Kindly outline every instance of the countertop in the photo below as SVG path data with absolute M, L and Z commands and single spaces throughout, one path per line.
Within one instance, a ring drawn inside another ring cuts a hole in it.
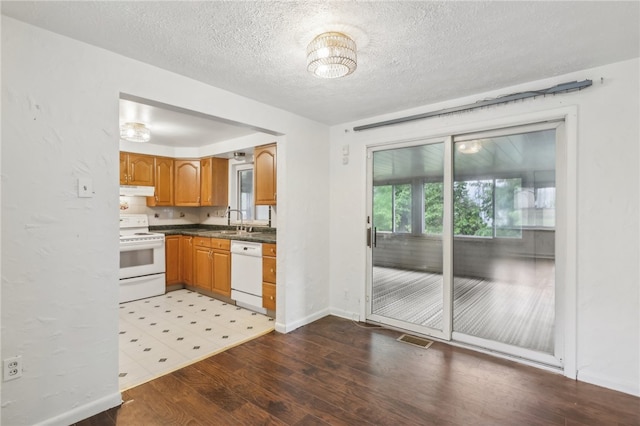
M 149 231 L 160 233 L 167 235 L 181 235 L 196 236 L 208 238 L 215 238 L 242 241 L 276 244 L 277 236 L 275 229 L 271 228 L 264 229 L 258 228 L 254 228 L 254 232 L 249 232 L 235 233 L 235 228 L 223 227 L 218 228 L 206 227 L 199 227 L 161 226 L 155 227 L 151 226 Z

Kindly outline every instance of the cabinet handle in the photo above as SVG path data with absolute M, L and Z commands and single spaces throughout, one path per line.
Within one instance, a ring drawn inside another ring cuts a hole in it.
M 198 203 L 200 203 L 201 197 L 198 197 L 197 200 Z
M 274 269 L 272 267 L 270 270 L 271 273 L 274 273 Z
M 155 195 L 155 201 L 158 202 L 158 197 L 159 196 Z
M 270 300 L 274 300 L 274 296 L 270 296 Z

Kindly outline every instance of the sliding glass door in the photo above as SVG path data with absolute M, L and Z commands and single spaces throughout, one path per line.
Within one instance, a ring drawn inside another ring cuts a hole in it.
M 454 339 L 554 364 L 552 359 L 539 354 L 555 355 L 555 303 L 556 165 L 556 130 L 551 129 L 514 132 L 506 131 L 462 136 L 454 138 L 453 255 L 454 291 L 453 322 Z
M 425 141 L 369 148 L 369 157 L 369 282 L 367 296 L 367 319 L 423 334 L 446 339 L 450 339 L 552 365 L 560 365 L 558 318 L 556 303 L 556 128 L 562 123 L 556 122 L 454 136 L 436 141 Z
M 368 319 L 423 333 L 448 338 L 450 327 L 449 291 L 446 287 L 444 271 L 444 250 L 443 239 L 445 223 L 445 142 L 441 140 L 429 143 L 420 142 L 405 146 L 370 151 L 371 213 L 369 217 L 370 224 L 371 268 L 371 286 L 369 296 Z

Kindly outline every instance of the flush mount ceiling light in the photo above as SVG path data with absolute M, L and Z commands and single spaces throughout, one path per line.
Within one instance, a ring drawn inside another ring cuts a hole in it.
M 343 33 L 339 32 L 326 32 L 315 37 L 309 44 L 307 48 L 307 69 L 315 76 L 321 78 L 339 78 L 351 74 L 356 70 L 357 66 L 356 46 L 355 41 Z
M 145 124 L 137 122 L 126 122 L 120 126 L 120 138 L 132 142 L 148 142 L 150 139 L 150 130 Z
M 480 140 L 473 140 L 469 141 L 456 143 L 458 151 L 463 154 L 474 154 L 479 152 L 482 148 L 482 144 Z

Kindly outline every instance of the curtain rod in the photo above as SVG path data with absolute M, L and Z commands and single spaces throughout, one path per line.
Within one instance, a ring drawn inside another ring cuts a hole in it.
M 353 131 L 360 131 L 418 120 L 449 114 L 458 112 L 467 111 L 488 106 L 501 104 L 533 97 L 560 93 L 564 93 L 585 88 L 592 85 L 592 80 L 586 80 L 578 82 L 576 81 L 560 84 L 549 88 L 539 90 L 523 92 L 507 95 L 493 99 L 480 101 L 470 104 L 454 107 L 439 110 L 375 123 L 354 127 Z

